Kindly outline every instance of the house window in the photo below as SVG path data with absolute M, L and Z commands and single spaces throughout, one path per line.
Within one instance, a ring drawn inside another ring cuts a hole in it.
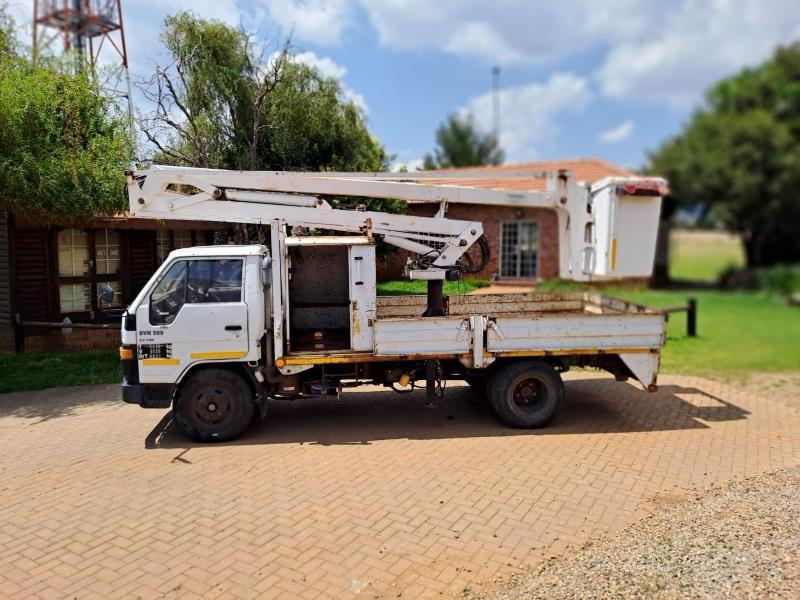
M 90 268 L 88 237 L 88 232 L 75 229 L 66 229 L 58 233 L 58 237 L 59 277 L 84 276 L 89 274 Z
M 59 285 L 59 297 L 60 313 L 66 313 L 85 312 L 91 310 L 90 284 L 85 283 L 79 284 L 65 284 Z
M 206 239 L 205 233 L 201 231 L 183 230 L 158 230 L 156 233 L 156 245 L 158 264 L 162 264 L 166 259 L 171 251 L 177 249 L 190 247 L 204 244 Z
M 173 234 L 173 249 L 177 249 L 190 247 L 193 245 L 192 238 L 192 231 L 188 230 L 176 230 L 172 232 Z
M 502 222 L 501 227 L 500 264 L 500 277 L 533 278 L 537 276 L 538 268 L 539 232 L 537 223 L 533 221 L 515 221 L 511 222 Z
M 169 253 L 172 249 L 171 234 L 170 230 L 158 230 L 156 239 L 158 264 L 162 264 L 166 259 Z
M 120 251 L 120 233 L 115 230 L 104 229 L 100 230 L 65 229 L 57 233 L 58 267 L 57 283 L 59 296 L 59 309 L 62 314 L 81 313 L 93 314 L 95 310 L 119 307 L 123 306 L 122 289 L 120 279 L 121 258 Z M 101 282 L 111 286 L 115 293 L 111 302 L 98 305 L 98 287 Z
M 99 274 L 117 274 L 120 270 L 120 237 L 118 231 L 105 229 L 97 231 L 95 235 L 96 265 L 96 272 Z

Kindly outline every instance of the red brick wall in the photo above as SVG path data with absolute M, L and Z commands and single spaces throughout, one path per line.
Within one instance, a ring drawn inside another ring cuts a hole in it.
M 119 328 L 112 329 L 73 329 L 71 333 L 66 334 L 58 330 L 33 330 L 25 332 L 24 352 L 47 352 L 115 350 L 119 347 L 121 333 Z
M 558 230 L 557 214 L 554 210 L 538 208 L 499 207 L 482 205 L 452 204 L 448 208 L 446 216 L 450 219 L 479 221 L 483 223 L 484 231 L 490 246 L 490 260 L 485 269 L 475 276 L 490 279 L 499 277 L 500 231 L 501 223 L 505 221 L 534 221 L 538 223 L 540 240 L 537 271 L 539 280 L 558 276 L 559 265 Z M 378 280 L 396 279 L 401 276 L 408 254 L 402 251 L 396 251 L 382 264 L 379 260 L 378 269 Z M 410 206 L 411 214 L 423 216 L 433 216 L 438 209 L 438 205 L 425 205 L 417 204 Z

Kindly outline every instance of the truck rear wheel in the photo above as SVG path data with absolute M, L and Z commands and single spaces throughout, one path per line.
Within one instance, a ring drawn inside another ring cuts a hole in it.
M 231 440 L 241 435 L 250 423 L 254 412 L 254 401 L 252 392 L 241 376 L 229 370 L 223 369 L 205 369 L 195 373 L 183 384 L 175 400 L 173 413 L 179 426 L 189 438 L 201 442 L 218 442 Z
M 559 375 L 549 364 L 538 361 L 525 361 L 511 364 L 501 368 L 491 377 L 488 389 L 489 400 L 493 408 L 500 418 L 512 427 L 525 428 L 533 428 L 546 426 L 556 417 L 560 409 L 564 394 L 563 383 Z

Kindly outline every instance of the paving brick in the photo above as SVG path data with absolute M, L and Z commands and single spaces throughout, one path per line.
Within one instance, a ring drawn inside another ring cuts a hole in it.
M 355 392 L 337 402 L 273 403 L 268 420 L 253 426 L 239 442 L 206 446 L 190 443 L 161 413 L 121 404 L 115 385 L 0 395 L 0 595 L 15 597 L 273 598 L 440 597 L 491 586 L 492 582 L 575 547 L 597 535 L 616 531 L 658 509 L 657 497 L 689 497 L 692 489 L 800 463 L 800 402 L 785 402 L 773 392 L 768 400 L 736 387 L 698 378 L 661 376 L 661 390 L 652 396 L 606 377 L 582 373 L 567 375 L 567 400 L 558 420 L 541 432 L 506 429 L 488 410 L 470 401 L 468 387 L 452 385 L 436 409 L 425 408 L 422 393 L 400 396 L 375 388 Z

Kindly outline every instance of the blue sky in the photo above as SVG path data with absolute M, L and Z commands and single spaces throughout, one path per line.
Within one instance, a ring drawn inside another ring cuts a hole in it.
M 717 79 L 767 58 L 776 45 L 800 39 L 800 3 L 796 0 L 562 0 L 311 0 L 122 0 L 133 74 L 142 76 L 152 72 L 154 61 L 164 61 L 157 34 L 164 16 L 180 9 L 193 9 L 198 15 L 246 26 L 268 47 L 291 30 L 297 57 L 340 79 L 347 95 L 365 107 L 370 129 L 399 162 L 414 165 L 434 146 L 434 130 L 449 112 L 471 111 L 482 128 L 491 128 L 491 67 L 501 66 L 501 138 L 509 162 L 594 155 L 628 167 L 641 166 L 648 150 L 679 130 L 681 124 L 702 101 L 702 91 Z M 30 17 L 30 1 L 10 0 L 24 38 Z

